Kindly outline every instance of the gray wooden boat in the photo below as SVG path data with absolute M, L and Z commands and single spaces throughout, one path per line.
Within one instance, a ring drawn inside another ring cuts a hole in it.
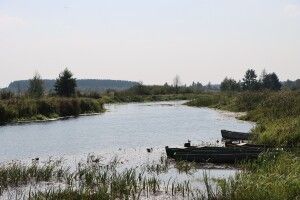
M 219 163 L 217 164 L 224 163 L 234 163 L 253 159 L 257 159 L 260 153 L 258 152 L 244 152 L 240 153 L 236 152 L 232 153 L 215 153 L 205 154 L 200 152 L 196 152 L 194 153 L 178 153 L 174 155 L 174 159 L 177 160 L 183 160 L 191 162 L 208 163 Z
M 167 156 L 176 160 L 182 160 L 198 162 L 202 162 L 223 163 L 233 163 L 238 161 L 252 159 L 257 158 L 259 154 L 266 150 L 265 148 L 251 147 L 237 147 L 239 146 L 231 147 L 200 147 L 178 148 L 169 148 L 168 146 L 164 149 L 166 149 Z
M 232 131 L 225 130 L 221 130 L 221 134 L 223 139 L 228 140 L 249 140 L 251 138 L 251 134 L 249 133 L 240 132 Z

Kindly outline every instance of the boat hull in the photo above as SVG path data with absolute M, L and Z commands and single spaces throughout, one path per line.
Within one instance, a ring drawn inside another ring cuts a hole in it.
M 221 134 L 223 139 L 228 140 L 249 140 L 251 138 L 251 134 L 249 133 L 238 132 L 225 130 L 221 130 Z
M 249 147 L 201 147 L 179 148 L 172 148 L 166 147 L 166 152 L 168 157 L 177 160 L 183 160 L 195 162 L 199 162 L 222 163 L 233 163 L 238 162 L 244 160 L 254 159 L 258 157 L 264 150 L 263 148 Z

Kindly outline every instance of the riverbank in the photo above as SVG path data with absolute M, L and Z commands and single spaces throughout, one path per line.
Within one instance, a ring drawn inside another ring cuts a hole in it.
M 258 124 L 253 130 L 253 142 L 278 147 L 286 146 L 290 147 L 290 152 L 284 152 L 276 157 L 270 156 L 267 154 L 261 156 L 258 160 L 244 164 L 244 170 L 235 177 L 228 179 L 218 180 L 218 188 L 214 191 L 210 191 L 210 199 L 279 199 L 300 199 L 300 153 L 299 149 L 300 145 L 300 92 L 244 92 L 242 93 L 225 93 L 207 94 L 201 95 L 186 104 L 190 106 L 217 108 L 222 110 L 226 110 L 238 112 L 246 112 L 246 115 L 239 117 L 240 119 L 253 121 Z
M 89 98 L 73 98 L 51 97 L 44 97 L 39 99 L 35 99 L 26 97 L 22 97 L 18 98 L 13 98 L 5 100 L 0 100 L 0 124 L 15 123 L 43 122 L 56 120 L 63 119 L 85 115 L 88 115 L 98 113 L 103 113 L 105 110 L 103 105 L 104 103 L 100 100 Z
M 175 94 L 171 94 L 151 95 L 145 95 L 127 94 L 126 92 L 122 93 L 123 92 L 116 92 L 118 93 L 109 94 L 105 94 L 101 96 L 102 102 L 107 103 L 125 103 L 140 102 L 138 103 L 147 102 L 154 102 L 165 101 L 184 100 L 191 100 L 197 97 L 198 95 L 199 94 L 193 93 Z

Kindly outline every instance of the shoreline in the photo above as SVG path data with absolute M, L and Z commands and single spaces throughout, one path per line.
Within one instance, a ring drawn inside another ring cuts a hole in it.
M 1 125 L 0 126 L 15 125 L 29 124 L 34 123 L 44 123 L 57 121 L 61 120 L 65 120 L 73 118 L 88 116 L 91 116 L 103 114 L 106 110 L 105 111 L 96 113 L 86 113 L 80 114 L 77 116 L 67 116 L 63 117 L 49 118 L 41 120 L 20 120 L 7 123 L 5 123 Z

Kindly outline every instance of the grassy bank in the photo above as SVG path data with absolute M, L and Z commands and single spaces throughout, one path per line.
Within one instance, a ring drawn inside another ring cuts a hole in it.
M 271 157 L 267 154 L 262 156 L 257 160 L 244 165 L 245 170 L 233 177 L 228 179 L 223 179 L 217 180 L 217 187 L 212 190 L 211 183 L 208 179 L 207 184 L 210 199 L 235 200 L 241 200 L 239 199 L 248 200 L 264 199 L 273 200 L 292 200 L 300 198 L 300 160 L 298 156 L 293 153 L 283 153 L 275 157 Z
M 109 94 L 105 94 L 100 97 L 102 97 L 102 101 L 106 103 L 121 103 L 140 102 L 147 102 L 164 101 L 183 100 L 190 100 L 196 97 L 198 95 L 196 94 L 191 93 L 181 94 L 168 94 L 148 95 L 143 95 L 131 94 L 127 92 L 116 92 L 118 93 Z
M 252 130 L 254 134 L 253 141 L 257 143 L 275 146 L 286 146 L 290 147 L 291 152 L 285 152 L 277 157 L 270 157 L 264 154 L 259 160 L 245 164 L 245 170 L 232 179 L 224 180 L 218 180 L 218 186 L 216 190 L 209 189 L 209 195 L 211 199 L 280 199 L 300 199 L 300 160 L 299 156 L 300 138 L 300 92 L 245 92 L 241 93 L 226 93 L 204 94 L 187 103 L 191 106 L 216 108 L 221 109 L 238 112 L 248 112 L 242 119 L 249 120 L 257 122 L 257 126 Z
M 15 122 L 25 121 L 44 120 L 56 118 L 60 117 L 75 116 L 82 114 L 95 113 L 99 113 L 104 111 L 103 102 L 100 100 L 89 98 L 73 98 L 51 97 L 44 97 L 39 99 L 35 99 L 26 97 L 19 98 L 12 98 L 4 100 L 0 100 L 0 124 Z
M 242 119 L 257 122 L 257 126 L 253 131 L 255 134 L 253 140 L 257 143 L 276 146 L 287 146 L 294 147 L 300 145 L 300 92 L 244 92 L 242 93 L 223 93 L 203 94 L 189 102 L 187 104 L 191 106 L 217 108 L 237 112 L 248 112 Z

